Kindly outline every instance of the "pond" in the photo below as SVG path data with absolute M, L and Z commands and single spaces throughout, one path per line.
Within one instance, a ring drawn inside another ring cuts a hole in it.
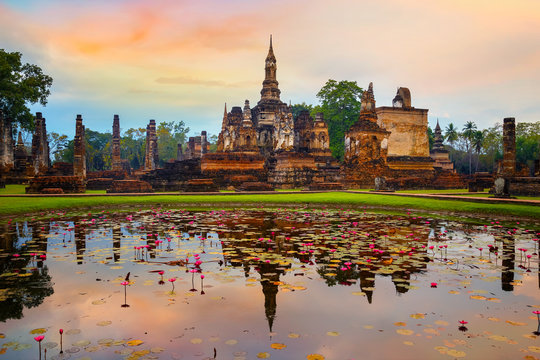
M 197 211 L 156 209 L 119 213 L 100 212 L 74 216 L 57 213 L 44 220 L 32 219 L 4 224 L 0 240 L 0 359 L 25 359 L 53 359 L 385 359 L 516 358 L 535 359 L 540 357 L 539 329 L 540 297 L 538 233 L 516 221 L 510 226 L 486 220 L 480 226 L 412 214 L 390 215 L 354 210 L 300 209 L 258 209 Z

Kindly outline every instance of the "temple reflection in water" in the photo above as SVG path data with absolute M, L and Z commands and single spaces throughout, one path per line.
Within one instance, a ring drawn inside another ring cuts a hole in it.
M 67 248 L 66 257 L 79 266 L 91 263 L 93 256 L 87 246 L 99 247 L 112 253 L 104 262 L 120 263 L 124 261 L 147 263 L 157 263 L 186 268 L 183 259 L 171 260 L 177 250 L 189 246 L 202 254 L 204 263 L 239 269 L 247 278 L 257 274 L 264 297 L 264 313 L 270 333 L 278 316 L 277 298 L 284 280 L 290 271 L 300 276 L 305 269 L 313 269 L 328 287 L 339 286 L 358 287 L 370 305 L 373 301 L 377 278 L 390 278 L 397 295 L 405 294 L 412 288 L 411 281 L 427 271 L 431 262 L 452 264 L 454 255 L 447 257 L 447 250 L 443 245 L 449 242 L 444 224 L 432 220 L 427 226 L 425 221 L 411 217 L 388 217 L 357 213 L 336 213 L 292 211 L 274 212 L 269 211 L 203 212 L 180 211 L 163 216 L 141 212 L 128 217 L 107 215 L 103 221 L 81 216 L 61 221 L 40 221 L 3 224 L 0 239 L 0 288 L 5 290 L 0 298 L 0 320 L 23 317 L 23 309 L 39 305 L 54 292 L 47 264 L 47 255 L 51 248 Z M 516 263 L 516 236 L 501 229 L 491 229 L 492 233 L 483 233 L 493 243 L 486 261 L 494 262 L 500 272 L 501 290 L 513 292 Z M 145 257 L 140 257 L 132 244 L 141 242 L 145 247 Z M 527 270 L 530 264 L 523 260 L 523 254 L 518 265 Z M 468 229 L 461 236 L 468 241 Z M 538 283 L 540 289 L 540 271 L 537 271 Z M 460 230 L 454 230 L 454 236 L 459 236 Z M 389 221 L 392 226 L 381 226 Z

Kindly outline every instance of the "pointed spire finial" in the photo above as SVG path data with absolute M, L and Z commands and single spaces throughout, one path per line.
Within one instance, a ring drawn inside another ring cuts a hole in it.
M 270 34 L 270 49 L 272 49 L 272 34 Z

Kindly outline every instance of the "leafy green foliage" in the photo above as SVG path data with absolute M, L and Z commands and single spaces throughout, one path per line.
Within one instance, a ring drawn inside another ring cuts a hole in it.
M 38 102 L 44 106 L 47 104 L 47 98 L 50 94 L 50 88 L 53 80 L 50 76 L 43 74 L 42 69 L 36 65 L 21 62 L 21 58 L 22 54 L 18 52 L 7 52 L 3 49 L 0 49 L 0 108 L 8 119 L 26 129 L 33 129 L 33 116 L 27 106 L 27 103 L 33 104 Z
M 158 151 L 160 163 L 161 166 L 168 161 L 176 159 L 177 155 L 177 144 L 185 144 L 186 136 L 189 131 L 189 127 L 186 127 L 184 121 L 172 122 L 160 122 L 156 129 L 158 140 Z
M 295 119 L 296 120 L 301 112 L 305 110 L 311 113 L 313 110 L 313 105 L 304 103 L 303 101 L 301 104 L 294 104 L 292 105 L 292 109 L 293 119 Z
M 330 141 L 330 148 L 334 157 L 342 161 L 344 154 L 344 144 L 345 132 L 355 123 L 358 118 L 360 111 L 361 98 L 363 91 L 357 84 L 356 81 L 337 81 L 329 79 L 317 94 L 321 104 L 314 107 L 311 112 L 312 116 L 319 112 L 323 113 L 325 121 L 328 125 Z

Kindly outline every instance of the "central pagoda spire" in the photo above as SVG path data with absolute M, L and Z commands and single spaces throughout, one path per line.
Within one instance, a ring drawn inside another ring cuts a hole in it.
M 278 82 L 276 79 L 276 58 L 273 51 L 272 40 L 272 35 L 270 35 L 270 44 L 268 54 L 265 61 L 265 79 L 263 82 L 263 87 L 261 91 L 261 100 L 275 100 L 280 101 L 280 91 L 278 87 Z

